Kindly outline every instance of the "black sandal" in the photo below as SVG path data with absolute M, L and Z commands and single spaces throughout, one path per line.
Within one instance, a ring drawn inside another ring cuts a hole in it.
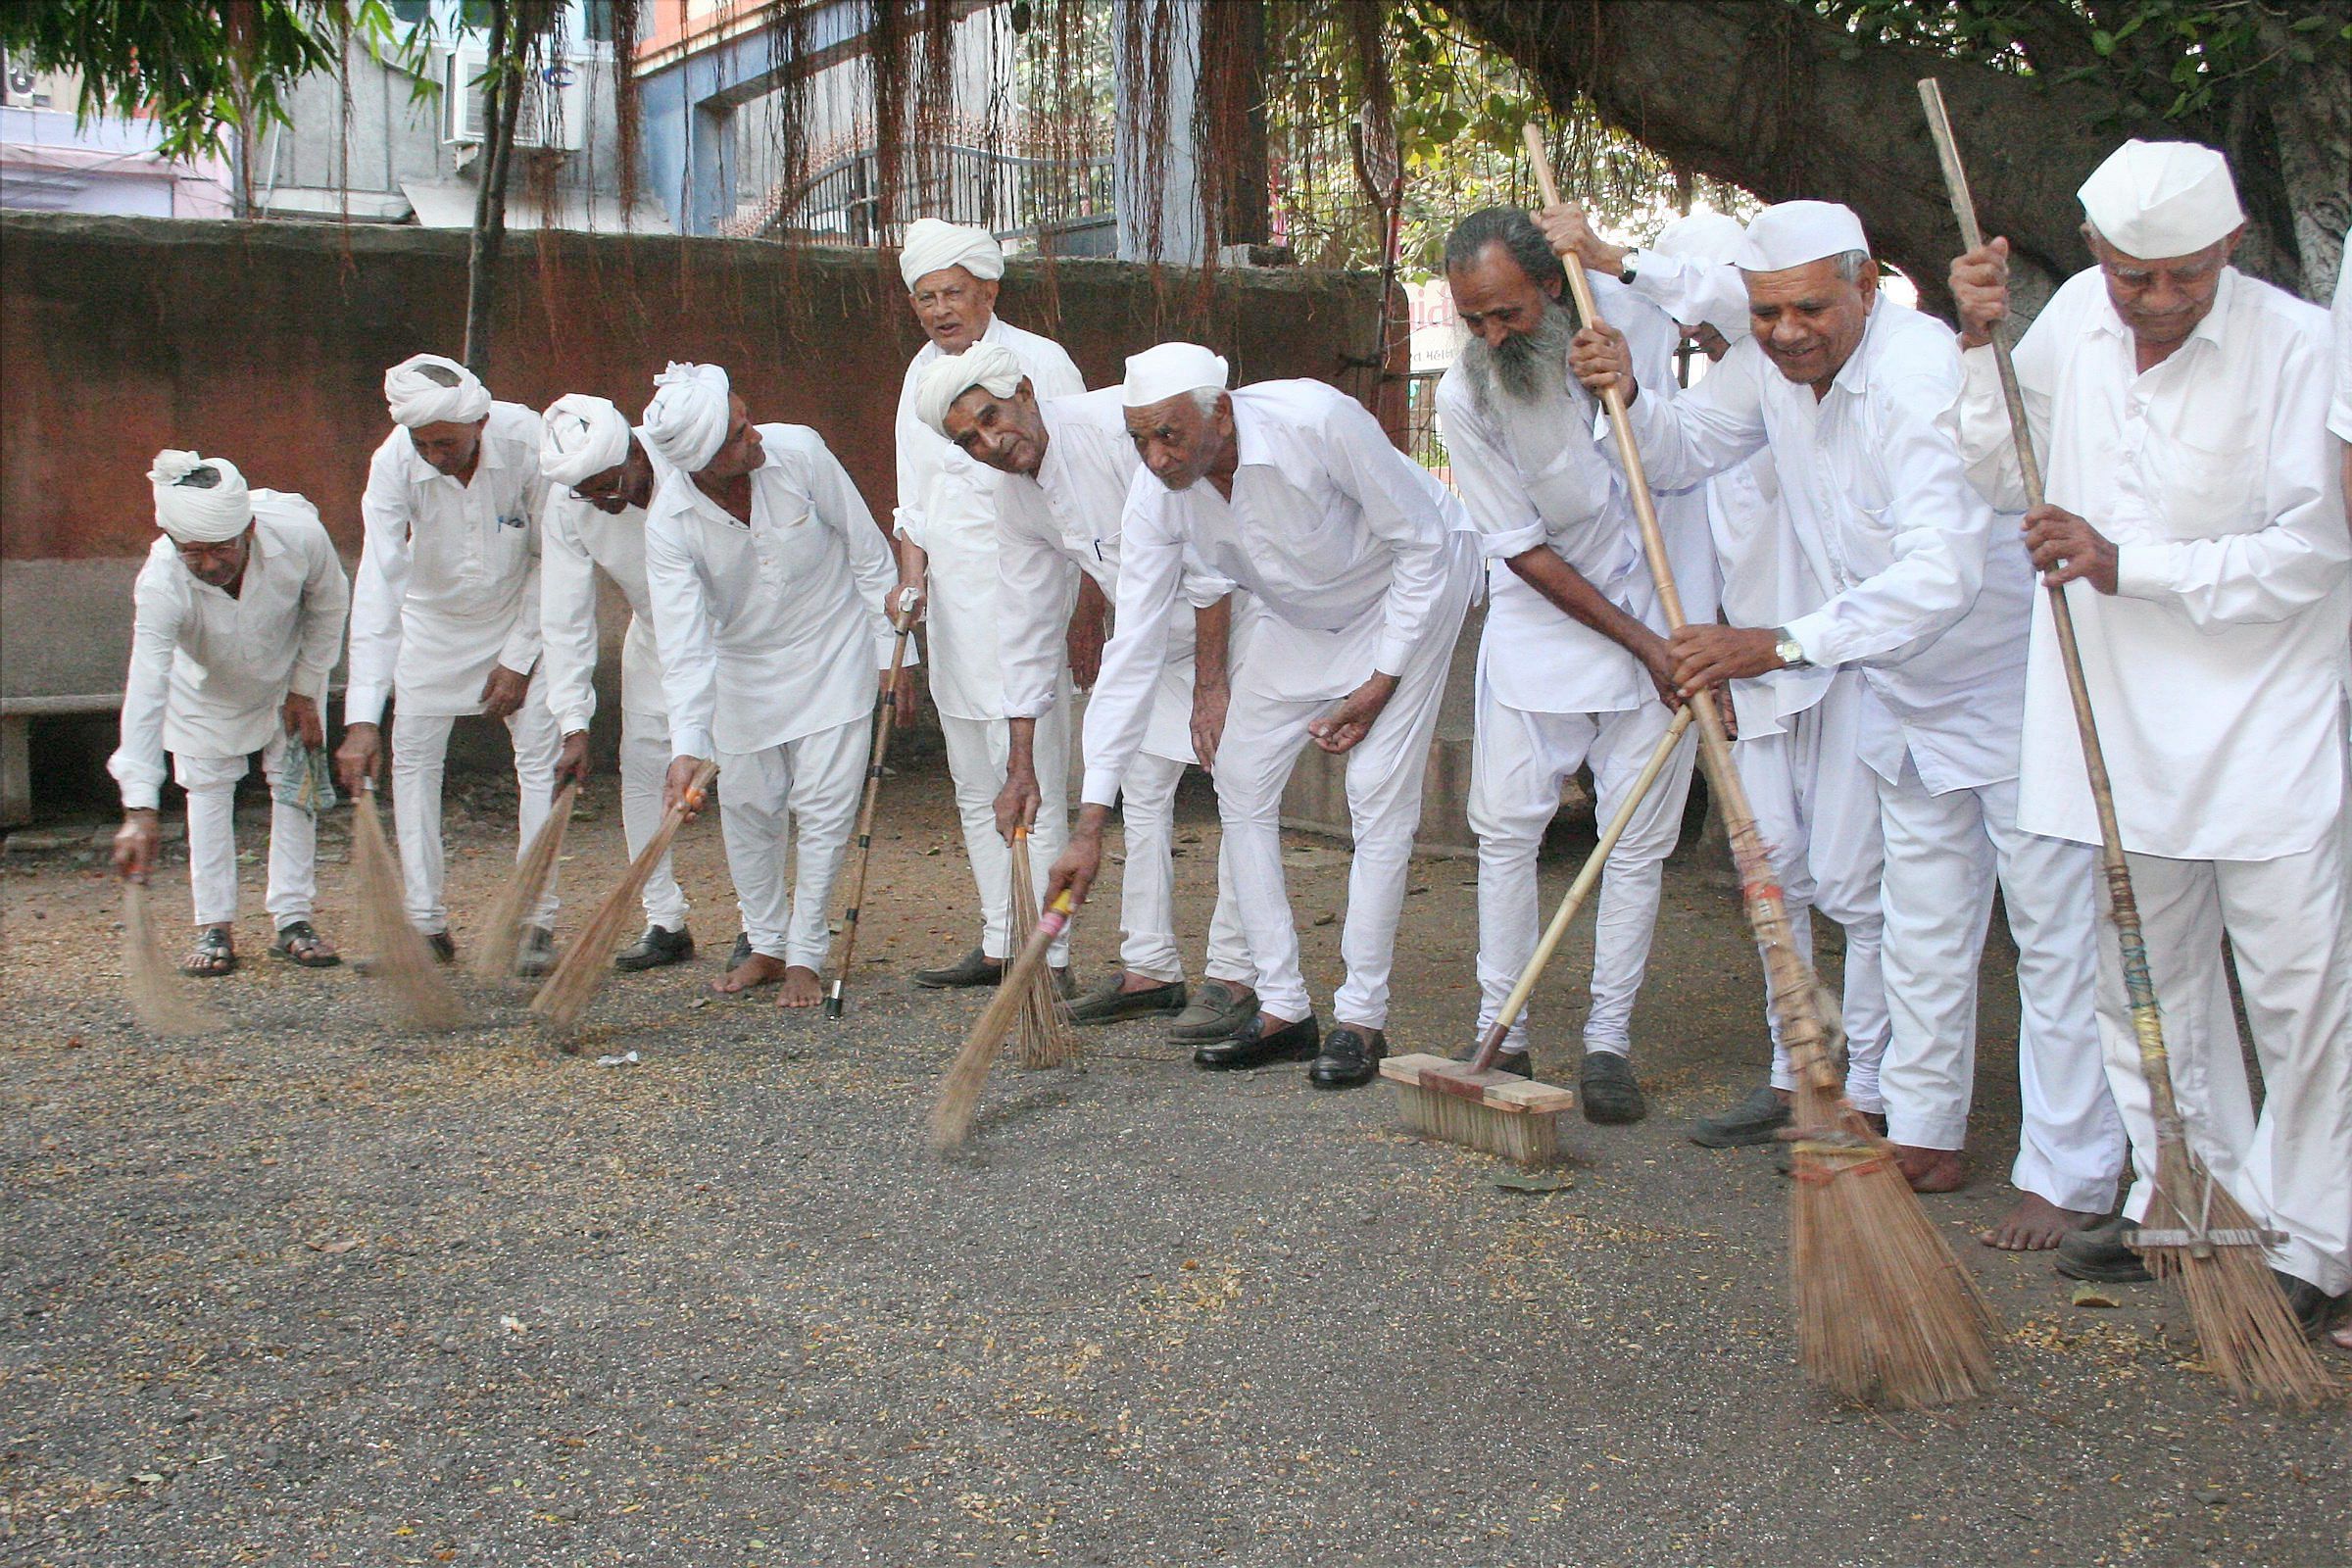
M 318 968 L 337 966 L 343 961 L 339 954 L 319 951 L 325 944 L 308 919 L 289 921 L 279 928 L 270 951 L 273 954 L 301 966 Z
M 194 978 L 220 978 L 234 973 L 239 966 L 239 960 L 233 950 L 229 933 L 219 927 L 207 927 L 198 933 L 189 956 L 179 967 L 183 975 Z

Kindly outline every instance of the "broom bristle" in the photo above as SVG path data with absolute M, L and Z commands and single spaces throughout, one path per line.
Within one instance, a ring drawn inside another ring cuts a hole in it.
M 578 788 L 577 780 L 567 782 L 556 796 L 546 821 L 524 849 L 492 910 L 485 935 L 469 967 L 474 976 L 486 980 L 498 980 L 510 976 L 519 953 L 524 925 L 539 905 L 560 858 Z
M 528 1006 L 561 1032 L 572 1030 L 612 969 L 610 958 L 624 933 L 632 928 L 638 900 L 654 867 L 668 851 L 684 820 L 684 809 L 672 808 L 629 866 L 623 878 L 603 901 Z M 706 765 L 687 792 L 697 808 L 715 769 Z
M 2212 1243 L 2202 1246 L 2143 1246 L 2140 1252 L 2156 1280 L 2178 1284 L 2188 1307 L 2202 1357 L 2239 1397 L 2256 1396 L 2286 1406 L 2313 1406 L 2339 1391 L 2303 1336 L 2260 1245 Z M 2247 1212 L 2180 1141 L 2167 1140 L 2160 1145 L 2155 1186 L 2143 1231 L 2251 1232 L 2257 1227 Z
M 936 1152 L 946 1152 L 961 1145 L 968 1134 L 988 1072 L 1015 1027 L 1023 1002 L 1023 989 L 1031 983 L 1034 973 L 1045 965 L 1047 953 L 1062 922 L 1048 926 L 1042 918 L 1027 943 L 1004 970 L 994 998 L 969 1030 L 943 1082 L 929 1121 L 930 1142 Z
M 1020 988 L 1020 1005 L 1013 1031 L 1022 1066 L 1033 1070 L 1071 1065 L 1081 1055 L 1081 1043 L 1060 997 L 1050 964 L 1036 965 L 1029 981 Z M 1027 834 L 1017 832 L 1010 854 L 1012 944 L 1015 952 L 1024 951 L 1037 925 L 1039 913 L 1029 863 Z
M 125 988 L 134 1016 L 141 1027 L 154 1035 L 175 1037 L 201 1035 L 226 1027 L 226 1019 L 218 1010 L 182 993 L 180 981 L 157 946 L 143 883 L 126 880 L 123 884 L 123 968 Z
M 1455 1095 L 1396 1080 L 1390 1080 L 1396 1093 L 1396 1105 L 1407 1130 L 1420 1136 L 1449 1142 L 1529 1167 L 1558 1163 L 1562 1153 L 1558 1128 L 1562 1112 L 1506 1112 Z
M 397 1008 L 416 1027 L 433 1030 L 455 1029 L 466 1021 L 466 1007 L 444 980 L 423 936 L 407 920 L 402 876 L 383 829 L 371 788 L 362 788 L 354 802 L 353 859 L 357 887 L 355 900 L 362 943 L 371 956 L 367 970 L 391 996 Z

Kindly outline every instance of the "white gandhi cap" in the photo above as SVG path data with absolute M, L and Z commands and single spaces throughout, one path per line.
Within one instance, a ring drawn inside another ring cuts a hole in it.
M 1770 206 L 1748 223 L 1743 240 L 1730 261 L 1742 271 L 1759 272 L 1781 271 L 1851 252 L 1869 253 L 1869 246 L 1858 217 L 1842 204 L 1798 199 Z
M 1230 370 L 1226 361 L 1202 346 L 1171 341 L 1126 358 L 1122 399 L 1126 408 L 1148 408 L 1198 389 L 1224 390 Z
M 2078 193 L 2089 223 L 2110 245 L 2135 259 L 2158 260 L 2194 254 L 2224 238 L 2246 220 L 2223 154 L 2196 143 L 2131 140 L 2111 154 L 2080 188 Z

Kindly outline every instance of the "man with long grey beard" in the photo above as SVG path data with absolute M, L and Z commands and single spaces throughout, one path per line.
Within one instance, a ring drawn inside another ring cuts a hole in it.
M 1492 597 L 1479 656 L 1469 821 L 1480 840 L 1480 1033 L 1487 1031 L 1538 943 L 1537 855 L 1566 780 L 1591 764 L 1599 818 L 1611 819 L 1663 737 L 1678 702 L 1659 597 L 1643 555 L 1626 481 L 1595 432 L 1595 401 L 1566 370 L 1576 319 L 1561 298 L 1566 279 L 1559 260 L 1526 212 L 1496 206 L 1470 215 L 1449 235 L 1445 255 L 1454 304 L 1472 338 L 1439 385 L 1438 404 L 1457 484 L 1480 534 Z M 1687 740 L 1639 808 L 1605 864 L 1596 916 L 1594 964 L 1579 1086 L 1587 1119 L 1607 1124 L 1638 1121 L 1647 1108 L 1630 1062 L 1630 1020 L 1651 945 L 1665 858 L 1676 846 L 1694 756 Z M 1688 612 L 1713 617 L 1713 564 L 1702 496 L 1659 498 Z M 1594 281 L 1598 309 L 1631 339 L 1653 384 L 1669 384 L 1677 328 L 1661 311 L 1605 277 Z M 1530 1072 L 1524 1012 L 1506 1037 L 1503 1069 Z

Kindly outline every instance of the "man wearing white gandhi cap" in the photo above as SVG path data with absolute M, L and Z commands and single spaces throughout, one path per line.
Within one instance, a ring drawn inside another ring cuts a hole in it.
M 108 766 L 121 787 L 125 818 L 114 845 L 114 862 L 122 876 L 145 879 L 159 851 L 158 802 L 167 750 L 186 797 L 189 870 L 198 936 L 183 972 L 205 977 L 228 974 L 238 965 L 232 941 L 238 892 L 233 815 L 234 789 L 258 750 L 273 795 L 267 906 L 277 934 L 270 951 L 305 966 L 332 966 L 338 956 L 311 925 L 315 885 L 315 813 L 278 785 L 291 739 L 313 755 L 324 746 L 321 706 L 348 606 L 348 580 L 314 507 L 299 494 L 250 488 L 237 468 L 225 460 L 167 449 L 149 471 L 162 537 L 156 541 L 134 586 L 134 623 L 119 746 Z
M 1235 888 L 1258 983 L 1258 1014 L 1230 1038 L 1198 1048 L 1196 1064 L 1221 1070 L 1310 1056 L 1309 1083 L 1334 1090 L 1370 1082 L 1384 1054 L 1390 971 L 1428 756 L 1450 655 L 1479 581 L 1474 528 L 1459 504 L 1430 472 L 1399 453 L 1364 407 L 1320 381 L 1273 381 L 1227 392 L 1227 363 L 1199 345 L 1170 342 L 1128 359 L 1123 393 L 1125 424 L 1146 466 L 1129 492 L 1112 638 L 1086 720 L 1084 806 L 1068 850 L 1053 870 L 1046 896 L 1067 887 L 1081 900 L 1101 866 L 1102 827 L 1146 732 L 1189 552 L 1207 577 L 1248 591 L 1260 612 L 1219 733 L 1206 735 Z M 1281 862 L 1279 798 L 1302 749 L 1311 741 L 1331 755 L 1348 754 L 1347 788 L 1354 843 L 1342 949 L 1348 976 L 1332 1006 L 1338 1024 L 1324 1041 L 1303 980 Z
M 1015 356 L 1000 345 L 982 343 L 932 364 L 917 386 L 917 416 L 977 463 L 994 469 L 1002 619 L 999 629 L 1009 745 L 1006 782 L 997 801 L 997 822 L 1005 836 L 1034 820 L 1045 795 L 1034 764 L 1034 731 L 1062 698 L 1059 677 L 1065 662 L 1060 581 L 1073 564 L 1115 601 L 1123 558 L 1123 507 L 1141 465 L 1125 425 L 1119 388 L 1041 401 Z M 1203 756 L 1194 728 L 1223 710 L 1236 639 L 1229 635 L 1234 595 L 1188 569 L 1184 587 L 1194 614 L 1174 617 L 1152 697 L 1149 726 L 1120 783 L 1125 849 L 1121 913 L 1122 968 L 1071 1005 L 1076 1022 L 1101 1023 L 1147 1014 L 1177 1014 L 1169 1038 L 1186 1042 L 1221 1039 L 1256 1014 L 1254 976 L 1232 889 L 1228 858 L 1220 851 L 1217 906 L 1209 928 L 1205 980 L 1199 994 L 1189 994 L 1175 927 L 1173 861 L 1175 794 L 1186 765 Z
M 917 614 L 927 619 L 930 678 L 982 912 L 980 942 L 956 962 L 914 974 L 916 984 L 940 988 L 995 984 L 1010 935 L 1008 848 L 996 826 L 994 803 L 1008 770 L 1006 711 L 999 660 L 1000 595 L 993 496 L 989 475 L 916 416 L 915 400 L 920 377 L 939 359 L 986 342 L 1013 354 L 1041 399 L 1083 393 L 1084 381 L 1065 352 L 1050 339 L 1011 325 L 994 313 L 1004 265 L 1001 247 L 988 231 L 925 218 L 909 225 L 899 259 L 913 312 L 928 340 L 912 358 L 903 383 L 896 419 L 900 571 Z M 1034 874 L 1041 878 L 1065 840 L 1070 704 L 1065 700 L 1039 716 L 1035 738 L 1042 799 L 1029 844 Z M 1047 574 L 1054 614 L 1069 624 L 1080 683 L 1090 682 L 1102 640 L 1102 599 L 1090 578 L 1066 567 Z M 1055 943 L 1050 960 L 1066 981 L 1067 938 Z
M 624 842 L 632 858 L 659 828 L 671 745 L 644 561 L 646 510 L 657 482 L 657 461 L 622 413 L 608 399 L 573 393 L 558 399 L 545 411 L 541 466 L 549 486 L 543 522 L 542 626 L 548 699 L 564 742 L 556 765 L 556 782 L 588 778 L 589 729 L 596 708 L 594 678 L 600 651 L 595 574 L 600 568 L 619 591 L 632 612 L 621 649 L 619 787 Z M 652 869 L 642 893 L 647 928 L 638 940 L 615 956 L 615 966 L 632 972 L 690 959 L 695 948 L 687 926 L 688 904 L 666 852 Z
M 804 1008 L 819 1003 L 831 889 L 850 842 L 867 757 L 878 665 L 888 665 L 895 640 L 887 609 L 896 577 L 890 551 L 856 486 L 814 430 L 794 424 L 755 424 L 720 367 L 673 364 L 661 376 L 642 422 L 644 439 L 662 466 L 645 527 L 645 568 L 667 708 L 671 756 L 664 806 L 681 805 L 703 760 L 718 762 L 722 833 L 744 923 L 745 949 L 715 990 L 728 995 L 780 981 L 779 1005 Z M 788 844 L 797 849 L 793 880 L 784 877 Z
M 390 767 L 396 828 L 410 918 L 445 962 L 456 956 L 443 899 L 442 788 L 447 748 L 456 718 L 476 713 L 504 721 L 511 735 L 519 795 L 518 857 L 551 809 L 558 739 L 543 681 L 531 678 L 540 656 L 540 514 L 546 486 L 539 467 L 540 417 L 526 407 L 496 401 L 473 373 L 452 359 L 420 353 L 386 371 L 384 392 L 396 427 L 374 453 L 361 505 L 366 534 L 352 600 L 345 740 L 336 759 L 346 788 L 356 792 L 382 764 L 381 714 L 388 697 L 394 704 Z M 553 881 L 526 922 L 516 972 L 533 977 L 553 969 Z
M 2347 621 L 2352 618 L 2352 553 L 2328 420 L 2329 327 L 2324 312 L 2229 266 L 2245 221 L 2223 155 L 2197 144 L 2126 142 L 2080 188 L 2094 265 L 2062 284 L 2019 342 L 2015 357 L 2048 503 L 2026 515 L 2026 542 L 2046 582 L 2065 585 L 2109 771 L 2188 1138 L 2217 1178 L 2285 1241 L 2271 1251 L 2300 1318 L 2315 1335 L 2352 1286 L 2352 868 L 2347 857 Z M 2019 825 L 2088 845 L 2100 838 L 2048 606 L 2036 602 L 2027 686 Z M 1997 239 L 1953 264 L 1968 377 L 1960 423 L 1973 477 L 1999 506 L 2025 503 L 1988 332 L 2007 313 L 2006 243 Z M 2110 1078 L 2143 1176 L 2124 1213 L 2141 1214 L 2157 1151 L 2112 929 L 2103 920 L 2098 1011 Z M 2059 1267 L 2087 1278 L 2146 1278 L 2120 1223 L 2069 1237 Z M 2227 939 L 2267 1094 L 2255 1115 L 2225 970 Z
M 1687 484 L 1769 448 L 1793 535 L 1833 591 L 1822 606 L 1780 626 L 1687 626 L 1674 635 L 1678 681 L 1689 690 L 1808 665 L 1859 669 L 1863 685 L 1854 747 L 1876 776 L 1885 853 L 1882 962 L 1890 1022 L 1881 1074 L 1888 1135 L 1910 1184 L 1929 1193 L 1961 1187 L 1974 1071 L 1978 973 L 1996 879 L 2019 951 L 2021 1140 L 2011 1174 L 2022 1200 L 1982 1239 L 2004 1250 L 2046 1249 L 2110 1210 L 2125 1153 L 2121 1123 L 2108 1092 L 2090 1000 L 2096 981 L 2091 851 L 2018 825 L 2019 734 L 2032 574 L 2024 552 L 1966 478 L 1953 426 L 1963 372 L 1948 329 L 1883 297 L 1858 218 L 1840 205 L 1799 200 L 1760 213 L 1732 260 L 1744 276 L 1753 331 L 1689 392 L 1668 401 L 1642 396 L 1616 333 L 1586 328 L 1573 359 L 1588 386 L 1624 386 L 1641 449 L 1656 483 Z

